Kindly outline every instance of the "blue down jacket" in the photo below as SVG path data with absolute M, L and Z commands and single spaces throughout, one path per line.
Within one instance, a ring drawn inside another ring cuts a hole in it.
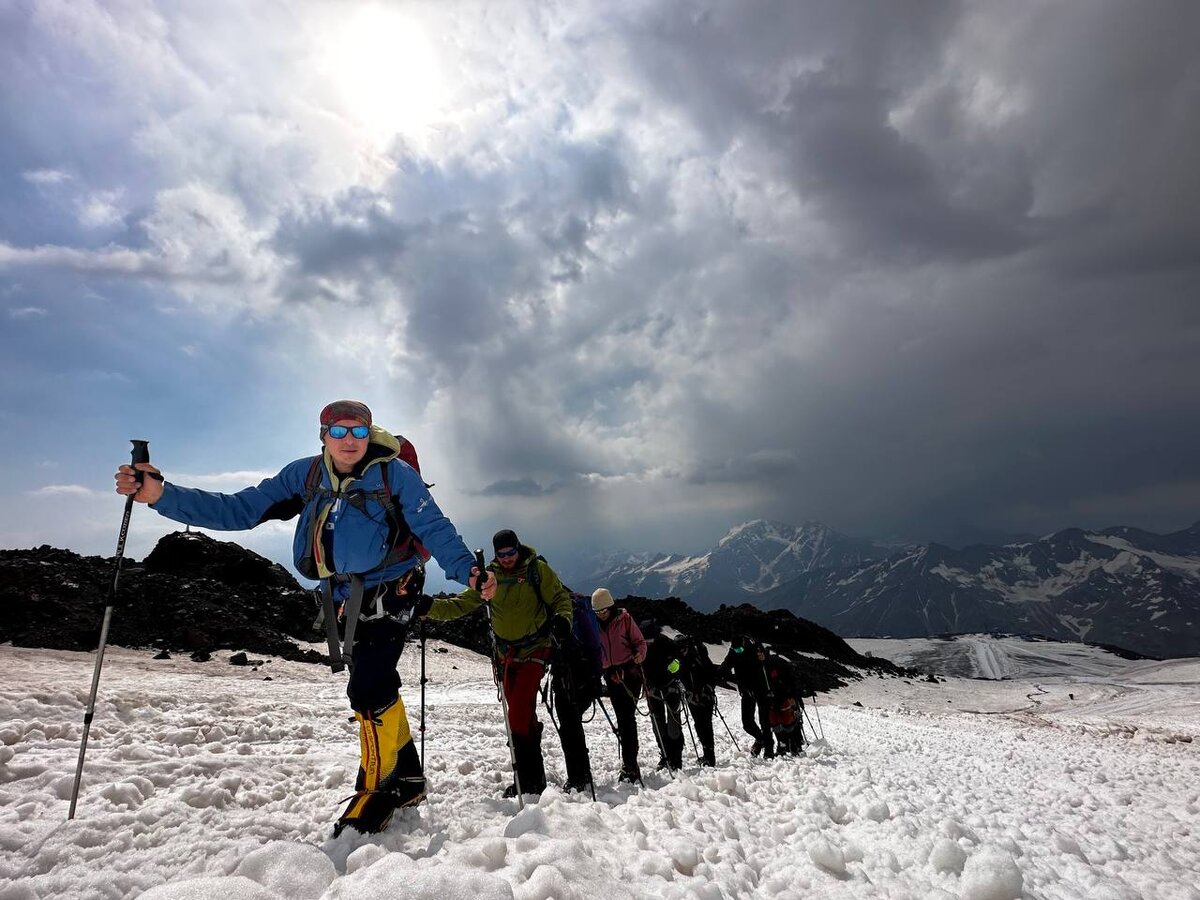
M 180 523 L 217 530 L 247 530 L 272 519 L 287 520 L 299 515 L 293 543 L 294 562 L 301 574 L 314 579 L 336 574 L 362 576 L 366 588 L 397 578 L 421 561 L 417 553 L 398 560 L 392 552 L 395 529 L 386 512 L 382 478 L 387 477 L 393 504 L 409 530 L 429 550 L 450 579 L 466 584 L 474 558 L 451 522 L 442 513 L 417 472 L 396 456 L 399 446 L 393 436 L 373 425 L 368 452 L 353 474 L 337 476 L 326 453 L 320 465 L 320 484 L 310 491 L 306 483 L 314 458 L 295 459 L 274 476 L 231 495 L 178 486 L 165 481 L 163 495 L 152 507 L 162 515 Z M 318 550 L 319 563 L 314 564 L 313 544 L 318 523 L 325 538 Z M 335 596 L 344 599 L 349 592 L 349 585 L 335 582 Z

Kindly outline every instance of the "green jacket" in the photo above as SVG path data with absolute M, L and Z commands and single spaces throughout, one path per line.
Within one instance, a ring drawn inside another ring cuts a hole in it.
M 518 562 L 511 570 L 505 570 L 495 558 L 486 567 L 497 577 L 497 593 L 491 602 L 492 629 L 497 640 L 497 648 L 502 655 L 510 646 L 517 656 L 550 646 L 550 616 L 562 616 L 571 627 L 573 609 L 570 595 L 552 568 L 529 546 L 521 544 Z M 475 588 L 469 588 L 453 598 L 434 599 L 427 617 L 436 620 L 449 620 L 471 613 L 485 603 Z M 537 565 L 540 578 L 540 598 L 527 577 L 532 565 Z

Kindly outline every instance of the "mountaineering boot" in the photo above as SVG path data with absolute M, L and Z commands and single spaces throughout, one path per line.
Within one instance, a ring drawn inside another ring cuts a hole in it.
M 522 777 L 521 786 L 523 795 L 529 795 L 540 796 L 543 792 L 546 786 L 544 782 L 539 786 L 537 783 L 532 783 L 532 787 L 526 789 L 526 781 Z M 516 798 L 517 792 L 517 786 L 515 781 L 507 785 L 502 793 L 502 797 L 506 799 Z
M 804 749 L 804 741 L 801 727 L 796 726 L 787 737 L 787 742 L 790 753 L 797 756 L 803 755 Z
M 750 749 L 751 757 L 757 757 L 762 753 L 763 745 L 759 739 L 755 739 Z
M 384 830 L 396 809 L 416 805 L 426 797 L 426 784 L 416 747 L 412 740 L 403 702 L 399 697 L 384 709 L 355 714 L 360 726 L 360 766 L 356 783 L 356 791 L 335 826 L 335 837 L 348 826 L 362 833 L 374 833 Z
M 517 772 L 519 776 L 520 788 L 523 795 L 539 795 L 546 789 L 546 778 L 541 747 L 542 723 L 534 724 L 534 730 L 528 735 L 513 734 L 512 739 Z M 515 779 L 504 790 L 503 797 L 511 798 L 516 796 L 517 784 Z
M 543 725 L 538 721 L 529 735 L 513 736 L 517 765 L 520 776 L 521 789 L 524 794 L 540 795 L 546 789 L 546 777 L 541 746 Z
M 802 729 L 796 725 L 786 737 L 787 744 L 789 753 L 798 756 L 803 754 L 804 748 Z
M 593 780 L 590 763 L 590 757 L 585 744 L 580 752 L 576 752 L 568 755 L 564 753 L 566 769 L 566 780 L 563 787 L 564 791 L 569 792 L 573 790 L 585 793 Z
M 710 746 L 704 746 L 702 754 L 698 761 L 701 766 L 705 766 L 716 767 L 714 747 Z
M 640 782 L 641 778 L 640 770 L 637 765 L 630 766 L 628 765 L 623 765 L 620 771 L 618 778 L 619 782 L 635 783 Z

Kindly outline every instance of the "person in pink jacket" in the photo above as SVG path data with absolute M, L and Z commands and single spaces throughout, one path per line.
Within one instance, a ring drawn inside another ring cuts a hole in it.
M 647 652 L 647 644 L 637 624 L 626 610 L 615 606 L 611 593 L 606 588 L 599 588 L 593 592 L 591 602 L 599 623 L 605 682 L 617 721 L 618 736 L 621 747 L 622 765 L 619 781 L 634 782 L 641 780 L 638 758 L 638 740 L 636 706 L 641 696 L 644 682 L 641 666 Z

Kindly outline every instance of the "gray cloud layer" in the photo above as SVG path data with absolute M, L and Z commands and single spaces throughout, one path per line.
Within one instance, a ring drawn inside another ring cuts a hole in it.
M 685 549 L 743 518 L 822 519 L 847 532 L 959 540 L 1088 523 L 1174 528 L 1200 517 L 1200 174 L 1199 8 L 1193 3 L 1012 4 L 741 2 L 507 5 L 501 17 L 488 4 L 412 5 L 457 88 L 441 120 L 367 153 L 320 93 L 301 94 L 277 71 L 300 52 L 281 38 L 258 53 L 204 22 L 169 21 L 184 39 L 169 42 L 166 11 L 103 31 L 112 55 L 72 61 L 62 6 L 35 4 L 28 20 L 11 10 L 18 59 L 37 60 L 78 99 L 88 99 L 96 70 L 106 73 L 104 103 L 19 110 L 14 90 L 5 92 L 5 194 L 42 200 L 32 233 L 3 218 L 0 273 L 71 271 L 167 283 L 211 316 L 242 309 L 305 343 L 316 367 L 333 364 L 328 341 L 371 328 L 392 395 L 431 436 L 442 478 L 479 520 L 550 532 L 560 548 L 582 541 Z M 41 130 L 51 109 L 84 144 L 112 144 L 104 165 L 50 147 Z M 247 34 L 282 26 L 244 11 Z M 22 294 L 10 315 L 42 304 Z

